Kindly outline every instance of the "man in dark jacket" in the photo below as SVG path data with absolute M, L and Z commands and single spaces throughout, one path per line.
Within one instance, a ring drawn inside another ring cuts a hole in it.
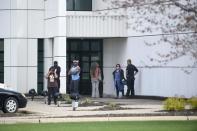
M 49 70 L 53 68 L 55 71 L 57 75 L 58 91 L 57 89 L 58 93 L 60 90 L 60 76 L 61 68 L 62 67 L 58 66 L 58 62 L 56 61 L 54 61 L 54 66 L 51 66 Z
M 135 75 L 137 74 L 138 70 L 132 63 L 131 65 L 131 59 L 128 59 L 127 62 L 126 72 L 127 84 L 127 88 L 128 86 L 126 96 L 128 97 L 130 94 L 131 91 L 131 96 L 134 96 L 135 95 L 134 86 Z

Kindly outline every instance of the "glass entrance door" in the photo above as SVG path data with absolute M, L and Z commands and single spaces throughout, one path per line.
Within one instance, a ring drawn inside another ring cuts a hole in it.
M 78 39 L 68 39 L 67 42 L 67 70 L 69 70 L 74 59 L 78 59 L 79 60 L 79 64 L 81 68 L 80 79 L 79 90 L 80 94 L 85 95 L 91 95 L 91 83 L 90 72 L 90 67 L 92 62 L 98 62 L 100 66 L 102 71 L 103 61 L 103 54 L 102 56 L 103 50 L 103 43 L 101 39 L 82 39 L 84 40 Z M 70 82 L 70 78 L 68 75 L 67 80 L 67 91 L 69 94 Z

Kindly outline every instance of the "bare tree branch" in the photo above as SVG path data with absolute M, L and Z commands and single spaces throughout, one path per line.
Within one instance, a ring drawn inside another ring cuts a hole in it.
M 178 2 L 173 0 L 175 5 L 182 9 L 183 10 L 188 12 L 192 12 L 196 14 L 197 14 L 197 8 L 193 7 L 194 8 L 190 7 L 186 7 L 188 6 L 182 4 Z
M 108 11 L 114 11 L 113 7 L 116 8 L 116 12 L 118 12 L 118 9 L 126 9 L 127 16 L 128 22 L 128 28 L 132 29 L 133 31 L 138 32 L 144 34 L 151 33 L 149 34 L 161 33 L 165 35 L 160 35 L 160 39 L 156 40 L 152 42 L 148 41 L 144 41 L 145 45 L 151 48 L 151 47 L 161 46 L 165 43 L 168 49 L 163 52 L 155 51 L 156 56 L 150 57 L 150 61 L 154 61 L 165 64 L 171 61 L 175 60 L 184 56 L 191 58 L 192 62 L 189 66 L 193 67 L 197 66 L 197 0 L 110 0 L 108 1 L 106 0 L 108 5 L 112 5 L 108 7 Z M 193 32 L 187 35 L 185 32 Z M 170 11 L 173 9 L 175 11 Z M 170 34 L 166 36 L 165 34 Z

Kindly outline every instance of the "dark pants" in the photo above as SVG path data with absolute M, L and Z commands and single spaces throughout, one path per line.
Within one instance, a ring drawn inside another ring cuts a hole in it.
M 79 80 L 71 80 L 70 85 L 70 94 L 75 93 L 79 93 L 78 88 L 79 84 Z
M 103 96 L 103 82 L 101 81 L 99 81 L 99 97 L 102 98 Z
M 131 96 L 134 96 L 135 95 L 134 88 L 134 79 L 130 79 L 132 80 L 128 80 L 127 83 L 127 88 L 128 86 L 126 96 L 129 96 L 131 91 Z
M 53 97 L 54 103 L 55 105 L 57 103 L 57 99 L 55 95 L 56 91 L 57 93 L 57 88 L 55 87 L 48 87 L 48 105 L 52 104 L 51 103 L 51 95 Z
M 118 98 L 119 96 L 119 92 L 122 92 L 122 96 L 124 96 L 124 90 L 120 91 L 116 89 L 116 94 Z
M 122 96 L 124 96 L 124 88 L 123 90 L 119 90 L 118 83 L 116 83 L 115 87 L 116 85 L 116 96 L 119 97 L 119 92 L 122 92 Z
M 60 79 L 57 79 L 58 87 L 57 91 L 60 92 Z

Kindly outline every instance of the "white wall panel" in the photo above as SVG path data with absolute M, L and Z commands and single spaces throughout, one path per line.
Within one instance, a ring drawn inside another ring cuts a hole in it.
M 59 0 L 57 1 L 57 5 L 58 15 L 61 16 L 65 16 L 65 13 L 67 9 L 66 8 L 66 0 Z
M 197 82 L 194 80 L 197 76 L 197 71 L 195 68 L 192 73 L 188 75 L 189 74 L 184 73 L 180 68 L 143 68 L 141 74 L 142 76 L 140 81 L 141 81 L 142 90 L 141 95 L 145 95 L 162 96 L 170 97 L 175 96 L 183 96 L 188 98 L 193 96 L 197 96 L 197 92 L 196 88 Z M 138 85 L 136 85 L 136 88 L 138 88 Z
M 54 46 L 53 51 L 54 49 L 53 53 L 54 51 L 54 57 L 58 56 L 56 57 L 61 56 L 66 56 L 66 37 L 58 37 L 54 38 Z
M 0 0 L 1 5 L 0 3 L 0 9 L 10 9 L 10 1 L 12 0 Z
M 5 66 L 4 69 L 4 82 L 7 86 L 8 84 L 8 87 L 11 87 L 12 86 L 12 82 L 11 77 L 12 76 L 11 67 L 9 67 Z M 15 90 L 16 90 L 16 89 L 15 88 Z
M 18 87 L 17 83 L 18 79 L 17 72 L 17 68 L 13 67 L 11 67 L 11 73 L 10 78 L 11 76 L 10 81 L 11 79 L 10 84 L 11 88 L 12 88 L 18 91 Z M 26 71 L 24 76 L 25 76 L 26 79 Z
M 178 58 L 173 61 L 169 61 L 166 65 L 164 65 L 164 63 L 157 62 L 156 60 L 151 61 L 150 59 L 166 60 L 165 59 L 165 57 L 161 57 L 157 54 L 159 53 L 164 54 L 169 54 L 173 49 L 170 44 L 163 42 L 161 44 L 149 46 L 145 44 L 147 43 L 152 44 L 155 42 L 159 41 L 161 38 L 161 36 L 149 36 L 147 37 L 132 37 L 128 38 L 128 42 L 124 52 L 126 58 L 131 58 L 136 65 L 140 66 L 168 66 L 183 67 L 192 66 L 193 61 L 194 62 L 191 58 L 191 54 L 186 54 L 185 56 Z M 168 38 L 172 38 L 172 36 L 168 36 Z M 189 37 L 190 37 L 189 33 L 188 36 Z M 180 36 L 181 38 L 181 35 Z
M 123 69 L 124 69 L 126 61 L 124 57 L 124 51 L 126 47 L 127 39 L 125 38 L 116 38 L 114 39 L 104 39 L 103 44 L 103 61 L 104 79 L 104 95 L 114 95 L 115 97 L 115 89 L 113 79 L 112 72 L 114 71 L 115 67 L 116 64 L 120 64 Z
M 38 43 L 37 45 L 38 41 L 37 39 L 28 39 L 28 43 L 27 48 L 28 52 L 27 50 L 28 56 L 27 54 L 28 58 L 28 66 L 37 66 L 37 60 L 38 52 L 37 54 L 38 50 Z
M 44 39 L 44 57 L 48 57 L 46 58 L 51 57 L 52 57 L 53 53 L 53 39 Z
M 11 8 L 14 9 L 27 9 L 27 1 L 29 0 L 11 0 Z
M 5 39 L 5 67 L 4 72 L 5 77 L 4 79 L 5 83 L 15 90 L 25 93 L 27 90 L 27 82 L 28 84 L 27 77 L 28 74 L 27 69 L 27 51 L 28 53 L 27 46 L 27 40 L 25 39 Z M 33 75 L 32 77 L 34 77 Z
M 107 8 L 107 4 L 104 2 L 102 1 L 104 0 L 92 0 L 92 10 L 102 10 Z M 109 1 L 111 0 L 107 0 Z
M 45 39 L 44 42 L 44 75 L 46 75 L 47 74 L 49 69 L 53 64 L 53 57 L 52 59 L 53 55 L 53 39 Z M 44 89 L 47 90 L 47 79 L 44 79 Z
M 138 95 L 162 96 L 168 97 L 169 96 L 175 96 L 175 95 L 187 97 L 188 98 L 197 95 L 196 87 L 197 83 L 195 79 L 197 78 L 197 72 L 196 68 L 190 68 L 186 66 L 192 65 L 191 59 L 187 56 L 168 63 L 167 65 L 162 64 L 155 61 L 150 61 L 148 56 L 157 57 L 156 53 L 160 51 L 170 51 L 168 47 L 165 44 L 158 47 L 152 46 L 154 47 L 146 46 L 143 41 L 152 42 L 160 38 L 157 37 L 131 37 L 126 41 L 123 39 L 105 39 L 104 42 L 103 54 L 104 68 L 104 82 L 108 82 L 104 84 L 104 93 L 109 94 L 114 89 L 112 75 L 113 68 L 115 64 L 120 63 L 125 71 L 126 64 L 126 60 L 131 57 L 133 64 L 137 66 L 139 70 L 139 72 L 136 77 L 135 84 L 135 93 Z M 190 74 L 185 73 L 184 70 L 192 71 Z M 149 68 L 148 66 L 154 66 Z
M 48 19 L 50 20 L 45 20 L 45 37 L 47 38 L 57 36 L 56 34 L 58 34 L 57 21 L 56 19 Z
M 44 9 L 44 0 L 28 0 L 28 9 Z
M 17 83 L 16 70 L 15 69 L 17 68 L 9 67 L 5 67 L 4 70 L 4 77 L 5 75 L 4 79 L 4 83 L 8 85 L 8 87 L 16 91 L 17 91 Z
M 11 12 L 11 37 L 27 37 L 27 11 L 21 10 L 15 10 Z
M 56 18 L 57 23 L 57 27 L 55 27 L 59 29 L 58 30 L 57 34 L 54 35 L 59 36 L 66 36 L 66 17 L 60 17 Z
M 45 14 L 45 19 L 48 18 L 54 17 L 57 16 L 58 12 L 58 2 L 53 0 L 49 0 L 45 1 L 45 11 L 46 9 Z
M 114 85 L 112 73 L 113 72 L 113 68 L 106 68 L 104 67 L 103 69 L 104 75 L 103 90 L 103 95 L 106 96 L 115 96 L 116 95 L 116 91 Z
M 9 39 L 4 39 L 4 66 L 10 66 L 11 64 L 11 58 L 10 60 L 11 56 L 11 40 Z
M 110 16 L 98 15 L 88 14 L 90 13 L 84 14 L 80 13 L 80 12 L 75 14 L 71 12 L 69 15 L 68 12 L 66 18 L 67 32 L 67 36 L 70 37 L 125 37 L 127 36 L 126 21 L 125 17 L 121 16 L 117 16 L 111 15 Z
M 56 1 L 52 0 L 49 0 L 45 1 L 45 7 L 46 11 L 45 12 L 45 18 L 49 18 L 59 16 L 65 16 L 66 8 L 66 0 L 60 0 Z
M 17 91 L 24 93 L 27 93 L 28 92 L 27 88 L 28 90 L 27 85 L 28 87 L 28 79 L 27 81 L 28 76 L 27 67 L 15 67 L 17 68 L 12 68 L 13 71 L 14 69 L 13 73 L 14 79 L 13 77 L 14 81 L 14 85 L 16 85 L 17 89 Z
M 34 88 L 36 89 L 37 87 L 37 39 L 28 39 L 30 40 L 22 39 L 10 39 L 12 40 L 6 39 L 5 42 L 5 83 L 9 85 L 14 89 L 20 92 L 27 93 L 29 89 Z
M 42 11 L 33 11 L 35 10 L 31 11 L 32 10 L 28 11 L 28 37 L 33 38 L 43 38 L 44 36 L 44 12 Z
M 179 26 L 180 23 L 182 23 L 186 22 L 185 19 L 186 16 L 182 16 L 180 12 L 181 12 L 181 8 L 178 7 L 172 4 L 171 5 L 165 4 L 162 5 L 163 10 L 161 11 L 158 5 L 147 5 L 138 7 L 136 6 L 132 6 L 127 8 L 128 20 L 128 35 L 131 36 L 151 35 L 160 34 L 168 34 L 184 32 L 194 32 L 194 29 L 189 27 L 181 29 Z M 184 14 L 189 16 L 189 14 L 186 13 Z M 188 22 L 188 26 L 190 24 L 192 23 Z M 172 17 L 174 16 L 180 16 L 178 17 Z M 181 3 L 184 1 L 180 1 Z
M 10 56 L 11 62 L 11 66 L 27 66 L 27 50 L 28 52 L 27 45 L 27 41 L 28 43 L 27 39 L 11 39 L 11 58 Z
M 4 69 L 5 75 L 5 84 L 7 84 L 9 88 L 14 89 L 12 90 L 18 91 L 22 93 L 27 93 L 27 88 L 28 90 L 27 85 L 27 67 L 5 67 L 5 71 Z
M 54 39 L 54 61 L 58 61 L 58 65 L 61 67 L 60 80 L 61 78 L 60 89 L 61 93 L 66 93 L 66 37 L 58 37 Z
M 66 36 L 66 18 L 64 17 L 57 17 L 57 18 L 45 20 L 45 36 L 46 38 L 60 36 Z
M 29 67 L 27 69 L 27 86 L 26 89 L 28 93 L 29 89 L 33 89 L 37 90 L 37 62 L 38 52 L 37 54 L 38 48 L 38 40 L 36 39 L 28 39 L 28 53 L 27 51 L 28 55 L 28 65 Z
M 27 85 L 25 91 L 27 92 L 31 89 L 35 89 L 37 92 L 37 67 L 28 67 L 27 70 L 27 77 L 26 82 L 27 80 Z
M 0 11 L 0 37 L 2 38 L 6 38 L 10 36 L 10 11 L 8 10 L 4 10 Z
M 47 74 L 49 69 L 53 64 L 53 59 L 51 58 L 44 58 L 44 74 L 46 77 L 46 73 Z M 47 79 L 44 79 L 44 90 L 47 90 Z

